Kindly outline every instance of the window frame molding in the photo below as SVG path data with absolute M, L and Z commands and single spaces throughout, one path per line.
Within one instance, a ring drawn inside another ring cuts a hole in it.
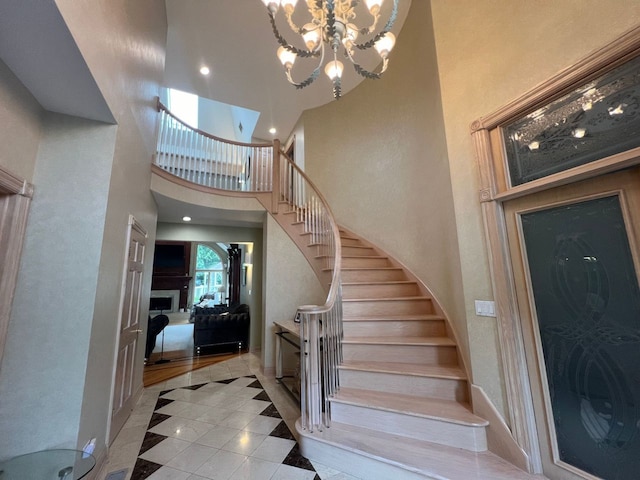
M 192 248 L 193 254 L 193 272 L 191 272 L 193 279 L 193 284 L 194 292 L 190 297 L 194 297 L 196 285 L 195 286 L 197 272 L 222 272 L 223 285 L 228 291 L 228 255 L 217 243 L 204 241 L 194 241 L 193 244 L 196 248 Z M 199 245 L 202 245 L 214 251 L 219 258 L 223 267 L 222 270 L 201 270 L 197 269 L 197 253 Z M 195 297 L 190 299 L 195 303 L 196 303 Z
M 0 213 L 0 254 L 0 368 L 2 361 L 7 335 L 10 317 L 26 230 L 29 209 L 34 190 L 33 185 L 6 169 L 0 166 Z
M 482 212 L 498 326 L 498 333 L 507 400 L 507 420 L 514 438 L 526 455 L 529 472 L 542 473 L 542 463 L 534 414 L 532 398 L 524 350 L 524 343 L 515 291 L 515 281 L 510 259 L 504 208 L 504 202 L 533 193 L 576 182 L 640 164 L 640 148 L 636 148 L 514 187 L 509 184 L 506 156 L 502 134 L 502 126 L 521 117 L 570 92 L 579 86 L 640 55 L 640 25 L 628 31 L 608 44 L 588 55 L 494 112 L 478 119 L 471 124 L 470 128 L 479 176 L 479 199 Z

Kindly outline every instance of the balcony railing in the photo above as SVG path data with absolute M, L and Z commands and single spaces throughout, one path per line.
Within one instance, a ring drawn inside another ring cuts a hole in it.
M 330 425 L 331 417 L 329 398 L 339 390 L 338 366 L 342 360 L 342 296 L 340 275 L 341 259 L 341 245 L 338 227 L 326 201 L 305 173 L 281 151 L 278 140 L 271 144 L 246 144 L 224 140 L 193 128 L 178 119 L 162 104 L 158 103 L 159 116 L 157 146 L 154 162 L 156 166 L 184 180 L 200 185 L 256 197 L 282 223 L 285 216 L 293 219 L 293 225 L 300 229 L 301 238 L 307 238 L 303 253 L 318 272 L 327 272 L 330 287 L 325 304 L 320 306 L 307 305 L 299 307 L 297 312 L 300 319 L 301 377 L 301 426 L 308 431 L 320 430 Z M 270 201 L 264 201 L 264 192 L 271 192 Z
M 170 173 L 191 182 L 208 187 L 232 191 L 272 191 L 273 151 L 273 144 L 252 144 L 229 141 L 214 136 L 193 128 L 186 124 L 176 117 L 163 105 L 158 103 L 159 118 L 155 164 Z

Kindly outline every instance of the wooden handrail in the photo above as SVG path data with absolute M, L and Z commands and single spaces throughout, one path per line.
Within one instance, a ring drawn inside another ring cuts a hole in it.
M 280 154 L 285 158 L 290 166 L 304 179 L 306 183 L 312 187 L 317 197 L 322 203 L 328 214 L 331 225 L 336 247 L 334 265 L 330 290 L 327 297 L 327 300 L 323 306 L 304 306 L 299 308 L 300 311 L 312 313 L 323 313 L 327 311 L 332 307 L 336 297 L 338 288 L 340 287 L 339 282 L 342 255 L 341 252 L 341 245 L 339 229 L 334 216 L 325 198 L 315 186 L 303 170 L 300 169 L 287 155 L 284 151 L 280 150 Z
M 330 261 L 324 265 L 332 270 L 330 286 L 324 305 L 307 305 L 298 307 L 296 317 L 300 319 L 301 379 L 301 427 L 310 432 L 328 427 L 331 422 L 331 405 L 329 399 L 339 391 L 338 367 L 342 360 L 342 340 L 343 336 L 342 317 L 341 267 L 342 251 L 339 229 L 327 201 L 309 178 L 281 149 L 276 156 L 283 172 L 282 182 L 292 182 L 279 186 L 286 189 L 279 193 L 297 215 L 296 219 L 303 222 L 305 233 L 311 233 L 310 244 L 316 246 L 327 254 L 320 257 Z M 305 253 L 312 264 L 315 260 L 307 250 Z

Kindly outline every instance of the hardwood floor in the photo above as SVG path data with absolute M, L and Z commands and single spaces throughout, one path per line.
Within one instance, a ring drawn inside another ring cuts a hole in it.
M 143 378 L 143 386 L 147 387 L 174 377 L 236 357 L 239 353 L 207 355 L 189 358 L 185 358 L 184 351 L 179 351 L 175 352 L 165 352 L 163 358 L 171 360 L 170 362 L 156 364 L 155 362 L 160 359 L 160 354 L 152 354 L 147 365 L 144 367 Z

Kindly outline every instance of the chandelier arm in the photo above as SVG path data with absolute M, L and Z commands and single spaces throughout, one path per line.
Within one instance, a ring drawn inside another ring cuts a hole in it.
M 279 32 L 276 25 L 274 13 L 268 12 L 269 17 L 271 22 L 273 32 L 279 44 L 286 49 L 291 52 L 302 58 L 316 57 L 320 55 L 319 51 L 302 50 L 295 47 L 289 44 Z
M 365 69 L 360 65 L 351 59 L 355 70 L 358 74 L 368 79 L 380 79 L 382 75 L 386 70 L 388 65 L 388 59 L 384 59 L 382 68 L 380 72 L 371 72 Z
M 326 0 L 327 16 L 327 36 L 332 39 L 336 36 L 335 20 L 335 9 L 334 0 Z
M 321 57 L 318 65 L 310 75 L 307 79 L 299 83 L 294 81 L 291 76 L 291 69 L 286 69 L 285 73 L 288 81 L 298 89 L 304 88 L 314 82 L 318 77 L 320 73 L 322 65 L 324 61 L 324 46 L 322 46 L 321 51 Z
M 289 26 L 293 32 L 298 33 L 296 34 L 302 35 L 303 31 L 303 27 L 298 27 L 293 20 L 292 16 L 294 12 L 294 10 L 288 11 L 290 12 L 285 11 L 285 17 Z
M 389 18 L 385 26 L 377 35 L 367 42 L 363 44 L 359 44 L 355 43 L 353 45 L 360 50 L 365 50 L 370 48 L 374 46 L 374 44 L 388 32 L 390 31 L 397 17 L 398 7 L 398 0 L 393 0 L 393 7 Z

